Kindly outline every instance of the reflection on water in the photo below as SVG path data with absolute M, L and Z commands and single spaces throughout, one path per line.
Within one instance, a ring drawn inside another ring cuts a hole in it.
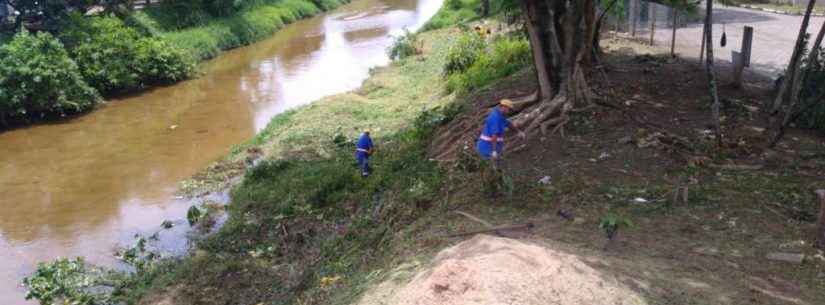
M 251 46 L 230 51 L 204 66 L 204 76 L 195 80 L 112 101 L 93 113 L 64 122 L 42 125 L 0 133 L 0 300 L 0 304 L 22 304 L 23 289 L 18 285 L 20 279 L 33 269 L 36 262 L 57 257 L 85 256 L 94 263 L 113 264 L 112 251 L 114 246 L 130 242 L 134 234 L 156 232 L 164 219 L 182 219 L 188 204 L 173 197 L 177 182 L 190 176 L 266 126 L 271 117 L 283 111 L 335 93 L 353 89 L 367 76 L 370 67 L 387 63 L 385 49 L 391 42 L 389 35 L 401 34 L 404 27 L 419 28 L 442 4 L 437 0 L 357 0 L 331 14 L 297 22 L 267 40 Z M 181 230 L 161 233 L 169 250 L 182 250 Z

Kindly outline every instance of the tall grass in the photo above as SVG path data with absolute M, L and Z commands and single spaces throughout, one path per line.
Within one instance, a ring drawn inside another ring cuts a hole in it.
M 446 0 L 443 7 L 422 27 L 422 31 L 428 31 L 442 28 L 479 19 L 480 17 L 478 14 L 477 10 L 480 6 L 480 0 Z
M 448 92 L 456 92 L 461 94 L 473 91 L 489 85 L 494 81 L 510 75 L 529 66 L 532 62 L 529 43 L 524 38 L 503 38 L 497 40 L 490 46 L 490 50 L 482 53 L 476 58 L 471 66 L 461 73 L 454 73 L 448 77 L 446 88 Z
M 202 60 L 212 58 L 218 55 L 221 51 L 247 45 L 265 38 L 280 29 L 285 25 L 306 17 L 312 16 L 340 5 L 349 0 L 325 0 L 316 2 L 304 0 L 284 0 L 272 3 L 267 2 L 247 8 L 231 16 L 220 18 L 214 18 L 204 17 L 198 21 L 196 26 L 177 30 L 177 25 L 168 20 L 168 14 L 152 11 L 136 13 L 132 19 L 134 24 L 138 25 L 146 32 L 159 35 L 174 44 L 190 52 L 193 56 Z

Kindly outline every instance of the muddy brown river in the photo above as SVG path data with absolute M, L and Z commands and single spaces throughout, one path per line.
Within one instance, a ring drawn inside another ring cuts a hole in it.
M 19 282 L 35 269 L 37 262 L 62 257 L 84 256 L 91 263 L 109 266 L 118 264 L 112 253 L 118 247 L 131 245 L 136 234 L 147 235 L 160 231 L 157 246 L 166 253 L 179 253 L 187 248 L 185 212 L 191 202 L 174 198 L 178 183 L 229 152 L 232 146 L 244 142 L 264 127 L 274 115 L 329 95 L 354 89 L 367 77 L 369 68 L 389 63 L 385 51 L 392 41 L 390 36 L 402 33 L 404 27 L 414 30 L 423 25 L 440 7 L 442 0 L 355 0 L 333 12 L 289 25 L 268 39 L 250 46 L 229 51 L 202 66 L 202 77 L 168 87 L 156 88 L 138 95 L 113 100 L 91 113 L 68 121 L 34 126 L 0 133 L 0 305 L 35 304 L 22 300 L 26 290 Z M 160 230 L 162 220 L 173 220 L 179 225 L 170 230 Z

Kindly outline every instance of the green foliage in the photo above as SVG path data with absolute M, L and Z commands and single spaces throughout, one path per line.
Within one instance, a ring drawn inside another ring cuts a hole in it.
M 494 42 L 492 46 L 492 51 L 481 54 L 471 66 L 463 73 L 450 75 L 447 81 L 447 90 L 450 92 L 466 93 L 483 87 L 501 78 L 512 74 L 530 65 L 532 60 L 529 43 L 525 39 L 515 38 L 504 38 Z
M 444 3 L 444 5 L 447 9 L 452 10 L 458 10 L 462 8 L 463 4 L 464 3 L 460 0 L 447 0 Z
M 85 79 L 100 91 L 106 93 L 138 89 L 150 84 L 175 82 L 186 78 L 192 74 L 195 66 L 194 61 L 181 50 L 168 44 L 159 38 L 151 37 L 142 37 L 138 31 L 125 25 L 120 19 L 113 17 L 95 17 L 87 18 L 80 16 L 75 16 L 60 37 L 70 48 L 70 52 L 78 64 Z
M 187 27 L 203 25 L 215 17 L 226 17 L 238 12 L 249 5 L 260 1 L 240 0 L 165 0 L 157 7 L 148 9 L 147 13 L 152 15 L 163 23 L 166 27 L 178 29 Z
M 193 226 L 200 221 L 203 216 L 205 216 L 205 211 L 202 210 L 199 206 L 195 205 L 193 205 L 188 209 L 186 217 L 191 227 L 192 226 Z
M 821 85 L 825 83 L 825 50 L 820 50 L 820 55 L 818 59 L 814 60 L 807 60 L 802 68 L 802 89 L 800 93 L 798 111 L 800 111 L 799 117 L 796 121 L 797 125 L 804 128 L 814 129 L 825 133 L 825 101 L 825 88 Z
M 17 34 L 12 41 L 0 47 L 0 125 L 6 125 L 12 121 L 24 121 L 41 118 L 47 115 L 64 115 L 88 110 L 101 100 L 96 91 L 85 83 L 77 66 L 69 57 L 62 44 L 48 33 L 43 32 L 33 35 L 24 31 Z
M 428 31 L 443 28 L 454 25 L 466 23 L 474 20 L 478 20 L 480 17 L 476 10 L 480 7 L 480 0 L 447 0 L 441 10 L 440 10 L 422 27 L 422 31 Z M 501 9 L 499 1 L 493 1 L 491 4 L 491 16 Z
M 472 66 L 485 50 L 486 44 L 483 38 L 477 32 L 467 32 L 459 37 L 455 44 L 451 45 L 448 50 L 446 62 L 443 73 L 448 76 L 457 73 L 462 73 Z
M 208 59 L 214 57 L 223 50 L 235 48 L 243 45 L 247 45 L 264 38 L 278 30 L 287 24 L 303 18 L 317 14 L 321 11 L 314 3 L 306 0 L 283 0 L 272 4 L 263 4 L 223 18 L 214 18 L 208 15 L 204 20 L 197 22 L 198 26 L 170 32 L 163 34 L 164 38 L 183 49 L 198 59 Z M 150 11 L 146 14 L 156 21 L 156 25 L 149 24 L 145 27 L 152 28 L 158 26 L 165 29 L 173 30 L 180 29 L 179 25 L 170 24 L 166 17 L 159 17 L 157 12 Z M 333 0 L 326 0 L 323 7 L 332 7 Z M 180 20 L 175 18 L 171 20 Z
M 613 239 L 620 228 L 629 228 L 635 226 L 630 219 L 613 213 L 609 213 L 600 220 L 599 228 L 604 230 L 609 239 Z
M 36 299 L 43 305 L 71 304 L 76 305 L 92 305 L 108 303 L 109 298 L 106 294 L 92 292 L 92 288 L 100 285 L 100 277 L 93 269 L 86 265 L 82 258 L 71 260 L 63 258 L 51 262 L 39 264 L 37 269 L 33 275 L 24 279 L 23 283 L 28 289 L 26 300 Z
M 160 256 L 154 252 L 147 250 L 147 240 L 140 236 L 136 236 L 135 243 L 133 246 L 121 250 L 116 253 L 116 256 L 123 262 L 133 267 L 135 272 L 140 274 L 148 271 Z
M 400 60 L 414 55 L 418 52 L 417 49 L 418 40 L 416 34 L 406 29 L 404 34 L 394 38 L 394 42 L 392 44 L 387 50 L 388 56 L 393 60 Z

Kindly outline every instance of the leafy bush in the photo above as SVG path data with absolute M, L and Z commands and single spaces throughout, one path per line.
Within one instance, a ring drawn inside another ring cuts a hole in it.
M 485 86 L 501 78 L 512 74 L 530 65 L 532 58 L 529 44 L 525 39 L 515 38 L 504 38 L 493 43 L 492 52 L 486 53 L 482 53 L 478 58 L 464 73 L 450 75 L 447 82 L 447 91 L 452 92 L 465 93 Z
M 806 62 L 803 68 L 802 90 L 800 98 L 800 115 L 796 122 L 800 127 L 804 128 L 815 129 L 825 133 L 825 102 L 822 102 L 825 93 L 825 89 L 822 85 L 825 81 L 825 54 L 825 50 L 820 50 L 820 58 L 811 62 Z
M 395 37 L 394 41 L 387 51 L 389 57 L 393 60 L 400 60 L 414 55 L 418 52 L 416 45 L 418 44 L 417 35 L 409 30 L 405 29 L 405 34 Z
M 74 260 L 59 259 L 52 262 L 39 264 L 37 270 L 32 276 L 24 279 L 23 283 L 29 289 L 26 295 L 26 300 L 37 299 L 42 305 L 61 304 L 93 305 L 108 303 L 108 295 L 91 292 L 91 288 L 100 285 L 99 281 L 100 277 L 96 274 L 94 269 L 86 265 L 81 257 Z
M 455 73 L 461 73 L 467 70 L 478 58 L 485 50 L 486 44 L 483 38 L 475 32 L 468 32 L 458 38 L 455 44 L 451 45 L 448 51 L 444 72 L 445 75 L 451 75 Z
M 599 228 L 603 230 L 606 234 L 607 238 L 612 240 L 617 234 L 619 229 L 624 228 L 632 228 L 634 225 L 632 221 L 629 218 L 612 213 L 608 213 L 606 216 L 602 217 L 599 224 Z
M 70 59 L 62 44 L 48 33 L 42 32 L 35 35 L 22 31 L 15 36 L 12 41 L 0 47 L 0 124 L 8 125 L 10 120 L 17 121 L 43 117 L 52 114 L 63 115 L 87 110 L 100 101 L 100 97 L 96 91 L 85 83 L 75 62 Z
M 462 6 L 463 4 L 461 0 L 446 0 L 443 5 L 451 10 L 459 10 Z
M 469 22 L 481 18 L 475 10 L 480 7 L 480 0 L 448 0 L 442 8 L 423 26 L 422 31 L 427 31 L 439 29 L 454 25 Z M 491 7 L 491 13 L 494 14 L 498 11 L 497 7 Z M 498 5 L 497 1 L 494 1 L 490 4 Z
M 70 53 L 78 64 L 85 79 L 100 91 L 106 93 L 137 89 L 149 84 L 174 82 L 186 78 L 194 72 L 194 61 L 182 51 L 155 37 L 142 37 L 138 31 L 125 25 L 120 19 L 113 17 L 99 17 L 85 18 L 75 17 L 60 38 L 70 46 Z
M 271 5 L 264 5 L 238 13 L 226 18 L 214 19 L 202 22 L 200 26 L 164 34 L 164 38 L 188 52 L 198 59 L 207 59 L 216 56 L 220 51 L 246 45 L 264 38 L 291 22 L 319 13 L 320 9 L 312 2 L 304 0 L 283 0 Z M 329 7 L 338 0 L 326 0 L 324 6 Z

